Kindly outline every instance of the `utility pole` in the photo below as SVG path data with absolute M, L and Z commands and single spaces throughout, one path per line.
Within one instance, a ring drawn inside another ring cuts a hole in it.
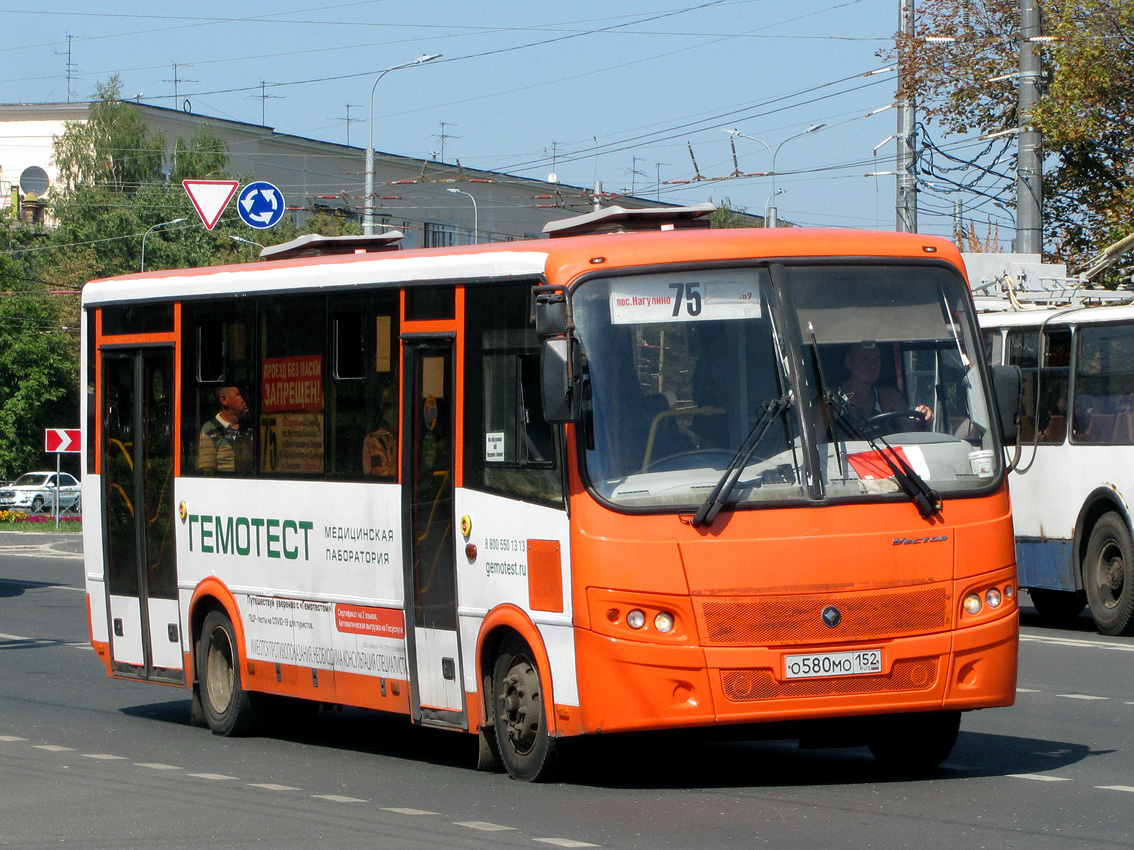
M 900 93 L 897 100 L 896 161 L 896 232 L 917 233 L 916 140 L 914 118 L 915 105 L 911 98 Z M 900 44 L 898 65 L 899 73 L 899 88 L 905 81 L 907 72 L 908 40 L 914 35 L 914 0 L 900 0 L 899 21 Z
M 1041 19 L 1036 0 L 1020 0 L 1020 43 L 1019 48 L 1018 141 L 1016 193 L 1016 250 L 1021 253 L 1042 254 L 1042 138 L 1031 124 L 1033 112 L 1040 99 L 1040 58 L 1036 48 L 1036 39 L 1041 36 Z

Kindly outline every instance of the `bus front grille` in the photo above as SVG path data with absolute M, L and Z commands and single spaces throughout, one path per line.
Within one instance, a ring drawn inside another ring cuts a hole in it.
M 938 585 L 931 588 L 865 593 L 820 594 L 756 597 L 701 598 L 696 600 L 704 644 L 708 646 L 781 646 L 827 644 L 928 634 L 946 629 L 950 626 L 952 594 L 948 586 Z M 829 606 L 838 608 L 840 620 L 836 627 L 828 627 L 823 620 L 823 610 Z
M 732 702 L 747 702 L 772 699 L 848 695 L 925 690 L 931 689 L 936 683 L 938 662 L 936 658 L 896 660 L 889 674 L 810 678 L 778 681 L 771 669 L 733 670 L 721 670 L 723 693 Z

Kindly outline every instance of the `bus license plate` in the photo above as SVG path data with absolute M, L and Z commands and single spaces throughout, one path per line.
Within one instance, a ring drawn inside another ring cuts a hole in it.
M 785 656 L 784 663 L 785 678 L 801 678 L 870 674 L 880 673 L 882 669 L 882 653 L 880 649 L 863 650 Z

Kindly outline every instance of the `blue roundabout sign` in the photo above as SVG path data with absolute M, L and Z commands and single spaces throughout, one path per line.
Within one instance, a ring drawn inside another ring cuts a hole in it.
M 239 216 L 248 226 L 259 229 L 266 229 L 272 227 L 280 221 L 285 210 L 284 197 L 277 187 L 265 181 L 257 181 L 249 184 L 240 192 L 237 203 Z

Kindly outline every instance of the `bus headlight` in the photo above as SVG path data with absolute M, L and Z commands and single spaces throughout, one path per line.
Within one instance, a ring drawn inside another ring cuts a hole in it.
M 1000 591 L 995 588 L 990 588 L 985 595 L 985 601 L 991 609 L 999 607 L 1002 601 L 1002 597 Z
M 963 608 L 969 615 L 974 615 L 980 612 L 982 608 L 982 602 L 980 597 L 974 593 L 967 594 L 963 601 Z
M 645 626 L 646 616 L 642 610 L 638 609 L 633 609 L 626 615 L 626 622 L 629 627 L 636 630 L 643 628 Z
M 673 615 L 667 612 L 660 612 L 655 617 L 654 622 L 654 626 L 657 632 L 661 634 L 669 633 L 674 628 L 674 620 Z

